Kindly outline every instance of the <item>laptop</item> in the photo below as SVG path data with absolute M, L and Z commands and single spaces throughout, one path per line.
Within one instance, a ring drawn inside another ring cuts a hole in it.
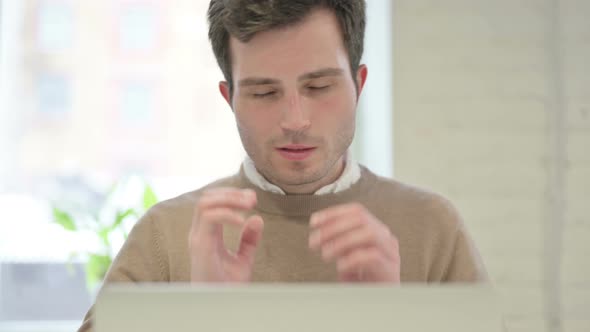
M 426 331 L 449 332 L 499 332 L 502 325 L 497 293 L 489 286 L 449 286 L 405 285 L 401 287 L 392 287 L 372 285 L 314 284 L 253 284 L 245 286 L 168 284 L 120 284 L 106 286 L 97 297 L 94 325 L 96 332 L 126 332 L 131 331 L 154 332 L 158 331 L 191 332 L 199 331 L 214 332 L 238 331 L 243 332 L 324 332 L 328 331 L 349 332 L 378 332 L 385 331 L 422 332 Z

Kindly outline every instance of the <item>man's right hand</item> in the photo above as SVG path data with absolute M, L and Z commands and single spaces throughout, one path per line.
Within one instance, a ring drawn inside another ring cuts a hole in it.
M 216 188 L 204 192 L 197 203 L 188 240 L 191 264 L 191 282 L 246 282 L 250 281 L 255 252 L 262 235 L 263 221 L 257 214 L 245 219 L 242 213 L 252 209 L 256 204 L 256 193 L 250 189 Z M 241 228 L 240 244 L 236 253 L 232 252 L 225 247 L 223 239 L 223 225 L 229 225 Z

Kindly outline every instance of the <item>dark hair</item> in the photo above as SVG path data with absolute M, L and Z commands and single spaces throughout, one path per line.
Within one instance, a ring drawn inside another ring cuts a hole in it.
M 365 0 L 211 0 L 208 11 L 209 31 L 209 38 L 219 66 L 225 78 L 229 84 L 230 90 L 233 90 L 233 84 L 231 66 L 231 55 L 229 49 L 229 43 L 230 35 L 243 42 L 247 42 L 258 32 L 279 28 L 295 24 L 304 19 L 313 9 L 324 8 L 331 10 L 336 16 L 339 22 L 344 45 L 347 50 L 352 74 L 354 79 L 363 53 L 366 16 L 365 11 Z

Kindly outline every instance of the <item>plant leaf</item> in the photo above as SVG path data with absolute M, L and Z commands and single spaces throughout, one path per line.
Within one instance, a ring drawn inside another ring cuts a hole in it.
M 78 229 L 77 228 L 73 219 L 70 214 L 56 207 L 53 207 L 53 213 L 54 221 L 60 225 L 66 230 L 71 231 L 75 231 Z
M 76 274 L 76 270 L 74 264 L 75 264 L 73 260 L 79 256 L 79 254 L 75 252 L 71 252 L 69 256 L 66 264 L 66 268 L 69 276 L 75 276 Z
M 148 185 L 146 185 L 143 195 L 143 207 L 146 211 L 150 208 L 155 204 L 156 204 L 158 200 L 152 188 Z
M 109 239 L 110 228 L 100 228 L 102 229 L 98 230 L 97 234 L 106 248 L 109 249 L 111 247 Z
M 118 187 L 119 185 L 120 184 L 116 182 L 112 184 L 111 185 L 108 190 L 107 190 L 105 194 L 105 198 L 107 199 L 112 196 Z
M 118 228 L 125 219 L 129 216 L 133 215 L 137 215 L 136 211 L 131 208 L 124 211 L 118 211 L 116 215 L 115 221 L 109 228 L 110 232 Z
M 87 287 L 92 290 L 96 285 L 102 281 L 112 262 L 111 256 L 106 255 L 90 254 L 87 262 L 85 267 Z

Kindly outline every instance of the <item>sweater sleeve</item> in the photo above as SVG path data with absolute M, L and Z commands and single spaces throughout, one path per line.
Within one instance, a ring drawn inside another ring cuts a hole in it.
M 436 194 L 429 197 L 426 210 L 428 214 L 427 219 L 433 221 L 423 230 L 430 232 L 432 240 L 426 241 L 429 246 L 426 251 L 429 258 L 429 282 L 460 282 L 467 283 L 488 281 L 488 276 L 481 257 L 466 227 L 462 217 L 456 207 L 448 199 Z
M 112 264 L 105 277 L 103 285 L 112 283 L 129 282 L 157 282 L 168 281 L 169 277 L 168 268 L 168 264 L 162 252 L 162 234 L 157 228 L 152 216 L 149 211 L 137 223 L 133 228 L 128 237 Z M 78 332 L 92 332 L 93 306 L 86 315 Z
M 451 258 L 446 268 L 446 271 L 443 276 L 443 282 L 488 282 L 488 276 L 485 268 L 479 253 L 465 228 L 461 223 L 458 228 L 455 235 L 454 245 Z

